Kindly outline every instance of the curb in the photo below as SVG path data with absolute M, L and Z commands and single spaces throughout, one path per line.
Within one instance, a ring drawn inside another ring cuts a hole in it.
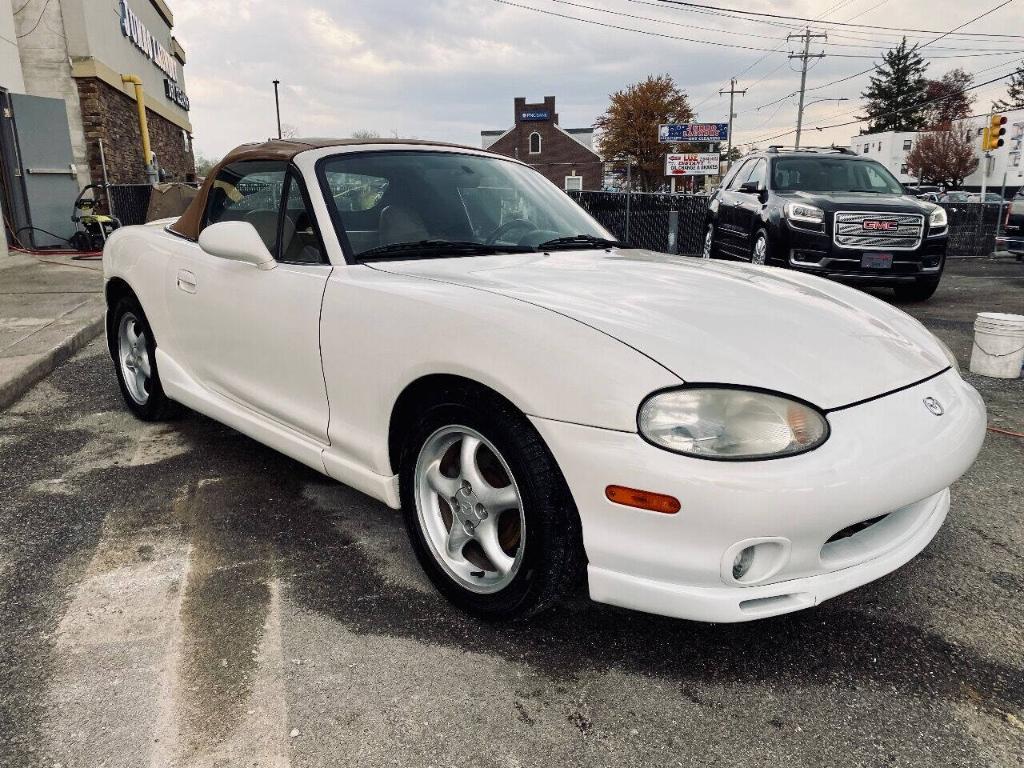
M 0 381 L 0 410 L 5 409 L 13 404 L 37 383 L 48 376 L 51 372 L 102 333 L 105 325 L 105 317 L 101 314 L 50 350 L 37 356 L 21 370 L 16 373 L 11 379 Z

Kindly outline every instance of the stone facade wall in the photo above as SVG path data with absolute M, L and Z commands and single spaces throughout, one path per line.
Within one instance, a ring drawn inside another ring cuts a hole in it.
M 114 183 L 146 183 L 136 103 L 132 97 L 96 78 L 77 78 L 78 93 L 88 151 L 89 172 L 94 183 L 102 183 L 103 176 L 98 141 L 102 138 L 109 182 Z M 190 137 L 179 127 L 151 110 L 146 110 L 152 151 L 156 154 L 160 167 L 169 177 L 170 181 L 194 180 L 195 162 Z
M 598 155 L 559 129 L 554 97 L 547 97 L 542 104 L 527 104 L 523 98 L 515 98 L 515 124 L 512 130 L 491 144 L 489 149 L 500 154 L 518 159 L 532 166 L 560 188 L 565 188 L 565 177 L 574 174 L 583 177 L 582 188 L 586 190 L 601 190 L 603 183 L 603 165 Z M 521 120 L 522 112 L 546 110 L 549 116 L 547 120 Z M 537 132 L 541 138 L 541 152 L 530 154 L 530 135 Z

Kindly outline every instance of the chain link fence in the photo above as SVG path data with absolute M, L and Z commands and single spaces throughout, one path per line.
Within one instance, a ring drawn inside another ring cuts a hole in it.
M 577 191 L 568 193 L 585 210 L 622 242 L 632 247 L 686 255 L 698 255 L 702 250 L 710 196 L 692 194 L 638 193 Z M 951 203 L 942 205 L 948 212 L 950 233 L 947 256 L 983 256 L 994 252 L 997 226 L 1003 208 L 995 203 Z

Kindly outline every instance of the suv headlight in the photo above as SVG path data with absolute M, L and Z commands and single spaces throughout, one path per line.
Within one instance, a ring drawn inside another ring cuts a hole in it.
M 813 407 L 782 396 L 728 387 L 696 387 L 665 391 L 651 396 L 641 405 L 638 415 L 638 426 L 641 436 L 656 446 L 693 457 L 723 460 L 742 460 L 776 458 L 793 455 L 814 449 L 828 439 L 829 427 L 825 417 Z
M 823 223 L 824 219 L 824 211 L 818 207 L 800 203 L 791 202 L 786 204 L 785 209 L 785 214 L 788 220 L 819 225 Z
M 948 217 L 945 209 L 941 207 L 936 207 L 929 215 L 929 230 L 944 229 L 948 224 Z

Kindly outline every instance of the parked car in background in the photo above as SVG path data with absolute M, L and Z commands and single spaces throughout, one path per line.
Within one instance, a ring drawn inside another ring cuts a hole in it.
M 774 147 L 748 156 L 734 166 L 710 201 L 703 253 L 704 258 L 724 257 L 789 268 L 853 284 L 892 287 L 900 300 L 924 301 L 937 290 L 944 266 L 948 237 L 948 221 L 945 209 L 909 195 L 897 179 L 877 161 L 837 148 L 789 150 Z
M 964 191 L 951 191 L 942 194 L 939 198 L 938 202 L 943 203 L 966 203 L 971 202 L 971 193 Z
M 951 506 L 949 487 L 973 462 L 985 436 L 985 408 L 979 394 L 961 378 L 954 355 L 915 319 L 867 294 L 807 275 L 624 248 L 566 194 L 526 164 L 478 149 L 413 141 L 341 140 L 275 141 L 241 147 L 220 161 L 182 218 L 117 230 L 108 241 L 103 257 L 109 354 L 126 407 L 141 420 L 161 420 L 183 403 L 403 512 L 413 551 L 437 589 L 467 611 L 491 619 L 512 619 L 540 611 L 574 590 L 585 572 L 592 599 L 639 610 L 702 621 L 745 621 L 804 609 L 891 572 L 929 545 Z M 927 209 L 880 215 L 845 191 L 834 196 L 863 222 L 927 219 Z M 822 196 L 789 195 L 793 214 L 810 225 Z M 805 170 L 800 165 L 774 169 L 773 188 Z M 887 187 L 888 177 L 854 172 L 844 179 Z M 296 472 L 282 462 L 269 471 Z
M 1004 239 L 1002 245 L 1010 252 L 1016 254 L 1018 260 L 1024 259 L 1024 187 L 1022 187 L 1009 203 L 1005 214 L 1003 232 L 1004 230 Z
M 904 185 L 907 194 L 918 198 L 935 202 L 942 193 L 942 189 L 938 186 L 932 185 L 908 185 Z

